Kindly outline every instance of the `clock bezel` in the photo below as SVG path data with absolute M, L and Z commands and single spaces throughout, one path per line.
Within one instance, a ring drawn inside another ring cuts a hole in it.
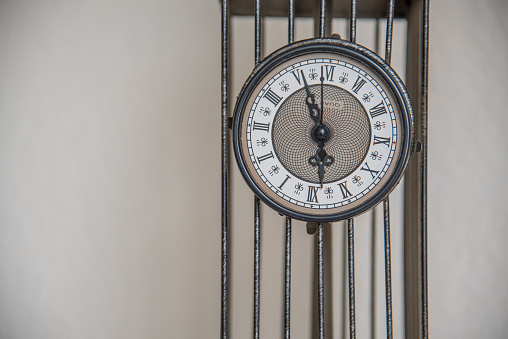
M 302 221 L 323 222 L 333 222 L 348 219 L 364 213 L 379 204 L 397 185 L 404 173 L 414 146 L 414 123 L 413 112 L 409 96 L 402 82 L 394 70 L 381 59 L 378 55 L 364 47 L 350 42 L 338 39 L 310 39 L 297 42 L 286 46 L 274 52 L 258 64 L 245 83 L 238 97 L 234 111 L 233 130 L 233 146 L 235 157 L 241 173 L 248 185 L 261 200 L 279 213 Z M 256 88 L 269 73 L 282 63 L 288 60 L 312 53 L 329 53 L 346 56 L 366 66 L 366 71 L 373 71 L 380 77 L 395 99 L 400 113 L 402 136 L 401 149 L 399 155 L 391 175 L 379 190 L 363 203 L 341 212 L 326 214 L 313 214 L 312 209 L 308 209 L 310 213 L 305 213 L 291 209 L 275 201 L 261 189 L 249 170 L 243 153 L 241 141 L 241 123 L 248 102 Z

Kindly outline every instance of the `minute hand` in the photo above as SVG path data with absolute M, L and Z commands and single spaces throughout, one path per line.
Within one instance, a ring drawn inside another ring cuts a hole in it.
M 302 70 L 301 71 L 302 77 L 304 82 L 304 86 L 306 91 L 307 96 L 305 101 L 307 106 L 308 107 L 311 119 L 318 125 L 321 124 L 321 110 L 318 104 L 316 104 L 314 94 L 311 93 L 310 88 L 306 81 L 305 76 Z

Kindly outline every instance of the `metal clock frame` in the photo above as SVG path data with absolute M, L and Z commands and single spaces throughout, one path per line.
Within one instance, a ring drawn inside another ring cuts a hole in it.
M 290 45 L 285 46 L 274 52 L 259 63 L 246 82 L 240 93 L 234 110 L 235 114 L 233 119 L 233 147 L 238 165 L 245 179 L 256 195 L 266 204 L 282 214 L 302 221 L 321 222 L 334 222 L 348 219 L 359 215 L 375 206 L 387 196 L 396 186 L 402 177 L 413 149 L 414 128 L 412 108 L 408 94 L 402 82 L 394 70 L 385 63 L 377 54 L 362 46 L 344 40 L 332 38 L 320 38 L 299 41 Z M 395 166 L 395 171 L 381 189 L 366 202 L 344 212 L 332 214 L 316 215 L 298 212 L 280 205 L 270 199 L 254 180 L 246 167 L 244 154 L 241 149 L 240 125 L 248 101 L 253 91 L 263 78 L 267 74 L 282 61 L 312 53 L 315 52 L 331 53 L 348 56 L 367 66 L 368 69 L 376 72 L 388 86 L 396 99 L 401 115 L 402 129 L 403 133 L 402 150 Z
M 395 17 L 407 19 L 407 64 L 406 87 L 413 103 L 415 151 L 406 169 L 404 184 L 404 270 L 405 338 L 428 339 L 427 234 L 427 154 L 429 23 L 429 0 L 399 0 L 396 5 L 394 0 L 366 0 L 358 4 L 356 0 L 346 2 L 334 0 L 311 0 L 295 4 L 295 0 L 271 0 L 262 11 L 261 0 L 219 0 L 221 7 L 221 51 L 222 55 L 221 96 L 221 136 L 222 142 L 221 155 L 221 198 L 221 251 L 222 255 L 221 276 L 221 309 L 220 338 L 229 339 L 230 265 L 230 220 L 229 201 L 230 154 L 229 150 L 231 121 L 230 114 L 231 103 L 230 76 L 230 21 L 232 15 L 251 15 L 255 17 L 254 58 L 256 65 L 261 61 L 262 19 L 263 15 L 288 16 L 288 44 L 294 43 L 294 24 L 296 16 L 314 17 L 316 36 L 323 38 L 330 33 L 331 18 L 349 18 L 349 40 L 356 43 L 356 23 L 358 17 L 387 18 L 385 61 L 390 65 L 391 57 L 393 21 Z M 319 314 L 314 324 L 314 338 L 325 339 L 325 309 L 324 304 L 325 292 L 323 274 L 326 236 L 323 222 L 316 225 L 317 291 L 316 308 Z M 260 316 L 260 237 L 261 227 L 259 198 L 254 197 L 254 287 L 253 338 L 259 338 Z M 386 326 L 387 338 L 393 338 L 392 315 L 390 222 L 389 202 L 387 197 L 383 202 L 385 246 Z M 354 241 L 354 219 L 347 219 L 347 268 L 349 299 L 349 338 L 356 338 Z M 286 231 L 284 282 L 284 319 L 283 338 L 290 338 L 291 278 L 291 218 L 285 217 Z M 287 7 L 281 4 L 287 1 Z

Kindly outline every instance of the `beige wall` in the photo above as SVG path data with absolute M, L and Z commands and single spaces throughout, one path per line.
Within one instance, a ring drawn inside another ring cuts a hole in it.
M 50 1 L 24 2 L 3 0 L 0 5 L 0 338 L 123 338 L 218 338 L 220 318 L 220 13 L 217 1 Z M 508 218 L 504 202 L 508 169 L 506 133 L 508 118 L 505 105 L 508 50 L 506 43 L 508 3 L 504 1 L 431 1 L 431 36 L 429 180 L 429 267 L 430 333 L 433 338 L 505 338 L 508 331 L 508 246 Z M 242 222 L 252 209 L 252 196 L 234 169 L 232 252 L 232 334 L 240 338 L 249 336 L 251 323 L 252 232 L 250 222 Z M 282 219 L 265 207 L 263 235 L 263 334 L 281 330 Z M 308 338 L 309 327 L 311 252 L 312 239 L 305 234 L 303 223 L 295 223 L 293 251 L 293 338 Z M 368 322 L 368 291 L 370 243 L 369 214 L 357 219 L 358 322 Z M 234 22 L 235 59 L 234 87 L 236 92 L 252 66 L 252 46 L 243 36 L 253 39 L 252 20 L 241 19 Z M 400 225 L 401 190 L 392 194 L 394 286 L 400 292 L 402 247 Z M 266 47 L 268 52 L 285 43 L 285 22 L 270 19 L 265 26 L 269 36 Z M 340 289 L 342 278 L 342 226 L 334 227 L 334 281 Z M 335 338 L 342 332 L 342 293 L 334 293 Z M 357 42 L 372 46 L 373 22 L 360 23 Z M 402 298 L 395 293 L 395 336 L 402 337 Z M 304 19 L 298 23 L 297 38 L 311 37 L 312 22 Z M 395 67 L 403 74 L 402 49 L 394 50 Z M 379 302 L 378 333 L 382 337 L 383 305 Z M 344 34 L 345 22 L 337 20 L 333 29 Z M 377 279 L 382 282 L 382 258 L 379 254 Z M 359 326 L 359 337 L 368 337 L 368 330 Z M 378 247 L 381 251 L 381 232 L 377 230 Z

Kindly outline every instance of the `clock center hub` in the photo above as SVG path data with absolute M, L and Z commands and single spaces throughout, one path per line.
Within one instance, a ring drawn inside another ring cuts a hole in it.
M 317 142 L 319 143 L 323 142 L 326 143 L 330 138 L 331 133 L 329 128 L 327 125 L 321 124 L 314 127 L 311 133 L 312 138 Z

